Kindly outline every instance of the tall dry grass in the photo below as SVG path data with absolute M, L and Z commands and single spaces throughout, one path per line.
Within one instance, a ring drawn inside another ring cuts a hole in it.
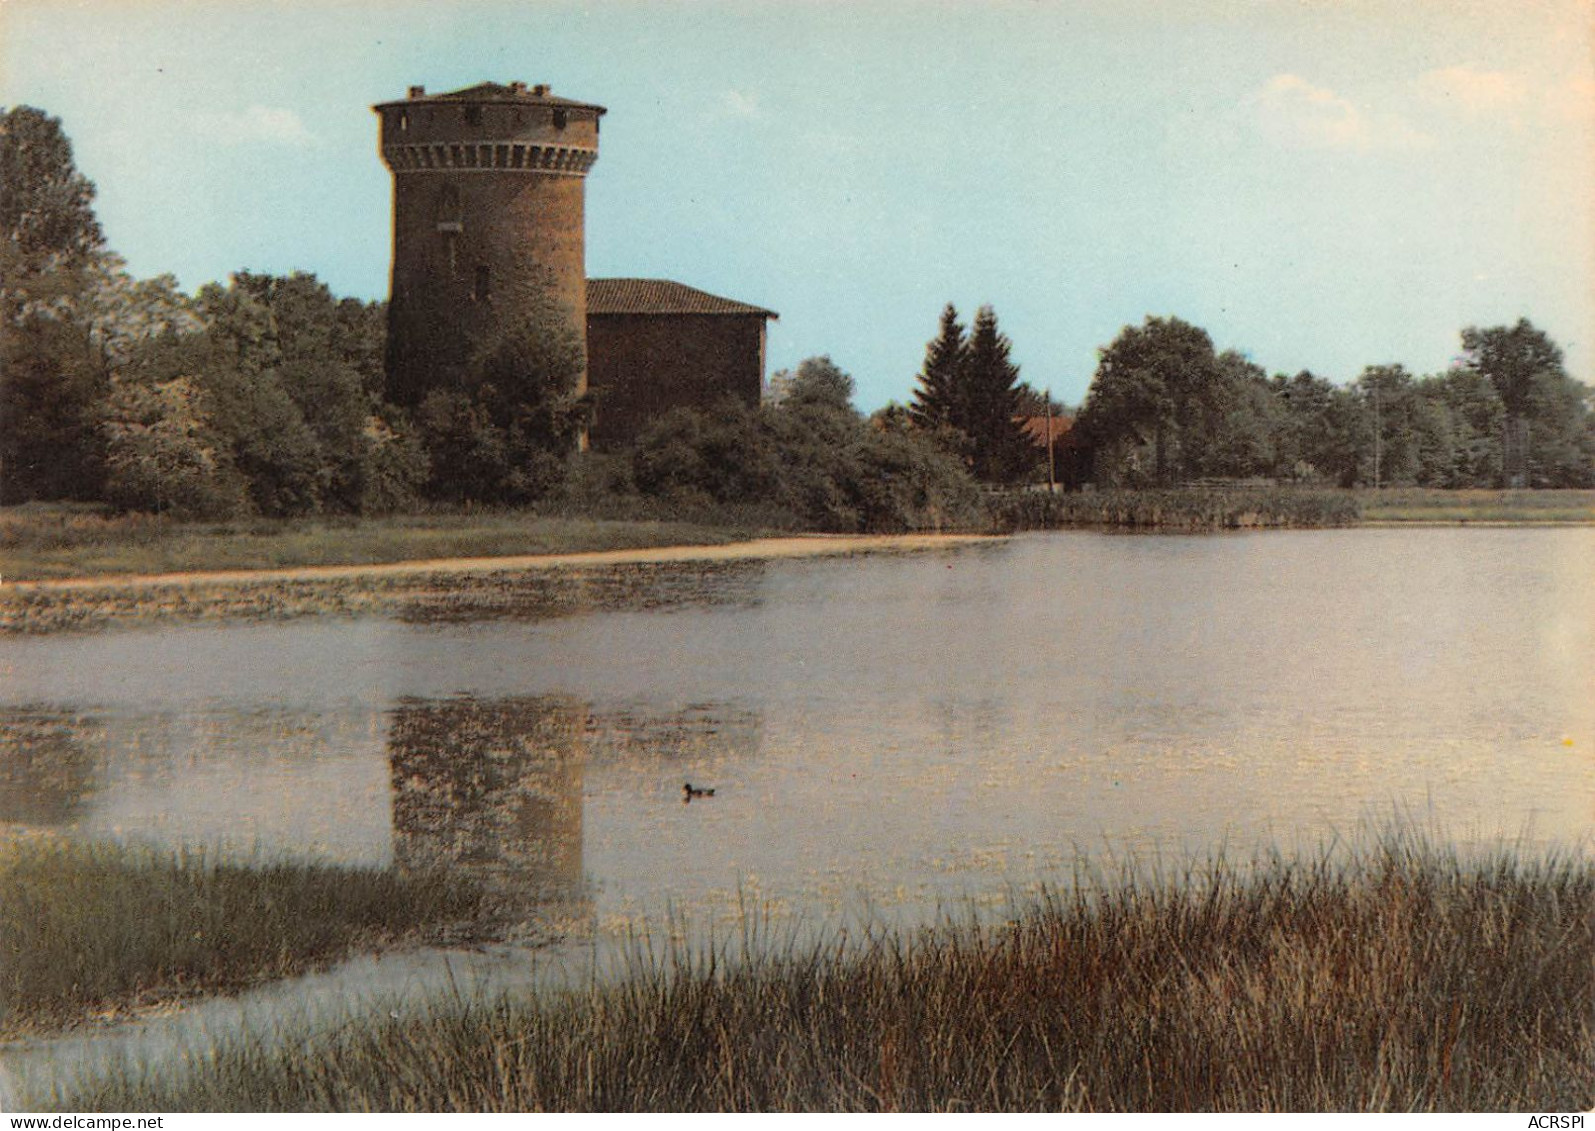
M 80 1082 L 56 1100 L 70 1110 L 815 1111 L 1586 1110 L 1595 1098 L 1595 870 L 1584 856 L 1527 857 L 1507 851 L 1476 862 L 1402 834 L 1346 857 L 1211 863 L 1170 874 L 1078 875 L 1011 922 L 807 944 L 751 936 L 733 945 L 638 947 L 624 978 L 534 1000 L 446 1001 L 418 1020 L 371 1019 L 307 1037 L 235 1041 L 208 1057 L 202 1073 L 173 1068 Z
M 118 1013 L 147 1002 L 202 993 L 236 990 L 261 981 L 293 975 L 358 949 L 395 941 L 413 932 L 472 918 L 480 898 L 471 886 L 440 875 L 403 875 L 387 870 L 279 860 L 237 863 L 192 851 L 169 852 L 119 844 L 79 844 L 47 837 L 0 843 L 0 1033 L 72 1024 L 96 1013 Z

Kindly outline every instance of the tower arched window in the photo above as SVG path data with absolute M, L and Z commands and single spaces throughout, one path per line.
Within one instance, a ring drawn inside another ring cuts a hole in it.
M 439 189 L 435 204 L 435 218 L 437 230 L 441 232 L 450 232 L 457 233 L 463 230 L 463 209 L 460 192 L 456 185 L 445 183 Z

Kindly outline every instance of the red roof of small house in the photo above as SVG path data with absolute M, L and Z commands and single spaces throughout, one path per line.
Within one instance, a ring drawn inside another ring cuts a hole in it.
M 1018 418 L 1022 429 L 1030 440 L 1038 447 L 1045 448 L 1048 443 L 1048 432 L 1049 418 L 1044 415 Z M 1060 414 L 1055 414 L 1050 417 L 1051 439 L 1055 444 L 1063 440 L 1071 431 L 1073 424 L 1073 417 Z
M 587 280 L 587 314 L 592 315 L 750 315 L 772 319 L 779 318 L 775 311 L 714 295 L 670 280 L 627 278 L 595 278 Z

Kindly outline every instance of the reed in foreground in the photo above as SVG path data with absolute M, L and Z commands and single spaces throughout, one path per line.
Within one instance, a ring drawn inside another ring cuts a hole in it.
M 0 1035 L 71 1024 L 97 1014 L 115 1015 L 130 1007 L 203 993 L 233 991 L 267 979 L 296 974 L 359 949 L 397 940 L 411 932 L 467 919 L 476 912 L 478 898 L 468 887 L 439 876 L 406 877 L 390 871 L 283 861 L 231 863 L 191 852 L 173 853 L 114 844 L 88 845 L 30 837 L 0 847 Z
M 1336 860 L 1216 862 L 1168 876 L 1077 877 L 1010 924 L 955 926 L 858 942 L 682 948 L 635 960 L 626 978 L 535 1000 L 442 1003 L 420 1019 L 377 1019 L 282 1042 L 237 1041 L 206 1058 L 204 1072 L 146 1070 L 116 1079 L 83 1081 L 55 1101 L 69 1110 L 983 1110 L 1587 1110 L 1595 1077 L 1595 869 L 1583 856 L 1528 860 L 1509 853 L 1471 863 L 1408 836 Z

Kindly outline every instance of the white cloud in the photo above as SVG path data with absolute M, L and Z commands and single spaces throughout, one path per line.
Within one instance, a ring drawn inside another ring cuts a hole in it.
M 1427 146 L 1431 140 L 1398 115 L 1368 111 L 1333 91 L 1291 73 L 1282 73 L 1269 80 L 1255 98 L 1260 125 L 1266 135 L 1281 143 L 1300 147 L 1347 150 L 1412 149 Z
M 727 90 L 720 96 L 720 106 L 727 116 L 742 119 L 755 119 L 761 117 L 762 113 L 756 94 L 737 90 Z
M 263 106 L 256 104 L 240 112 L 205 113 L 197 121 L 199 131 L 214 140 L 227 144 L 245 144 L 260 143 L 291 146 L 313 145 L 315 138 L 295 111 L 283 108 Z
M 1514 108 L 1523 102 L 1526 94 L 1525 84 L 1516 76 L 1503 71 L 1481 71 L 1465 65 L 1459 65 L 1429 71 L 1420 76 L 1417 82 L 1419 92 L 1427 101 L 1456 108 L 1473 115 L 1484 115 Z

